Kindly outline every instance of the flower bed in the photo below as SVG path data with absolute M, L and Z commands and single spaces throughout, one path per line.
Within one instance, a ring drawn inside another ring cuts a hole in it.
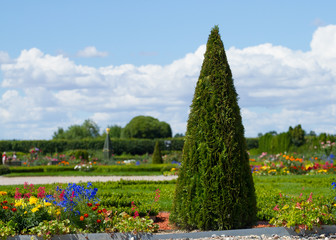
M 93 187 L 90 182 L 85 186 L 74 184 L 70 184 L 64 189 L 58 187 L 53 191 L 49 193 L 45 192 L 45 187 L 40 187 L 36 190 L 33 185 L 29 185 L 26 183 L 22 192 L 18 187 L 13 198 L 9 197 L 7 192 L 0 192 L 0 228 L 1 230 L 0 237 L 6 239 L 7 237 L 22 234 L 29 234 L 41 236 L 45 239 L 49 239 L 54 235 L 70 234 L 71 233 L 128 232 L 137 234 L 138 232 L 148 233 L 156 231 L 158 227 L 149 216 L 151 209 L 149 209 L 148 215 L 141 217 L 139 215 L 136 204 L 132 202 L 131 214 L 124 212 L 112 211 L 102 207 L 99 200 L 96 196 L 98 189 Z M 159 195 L 159 190 L 157 190 L 154 204 L 158 201 Z

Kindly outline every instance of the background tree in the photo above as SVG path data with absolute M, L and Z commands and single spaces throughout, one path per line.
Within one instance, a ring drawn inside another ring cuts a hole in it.
M 237 94 L 234 86 L 231 72 L 217 25 L 212 30 L 208 40 L 202 67 L 195 91 L 188 120 L 187 129 L 183 151 L 182 163 L 177 183 L 171 220 L 183 227 L 191 229 L 196 228 L 208 230 L 239 228 L 252 225 L 256 219 L 256 202 L 254 185 L 249 163 L 249 159 L 246 149 L 246 144 L 240 111 L 237 101 Z
M 97 124 L 93 121 L 89 119 L 86 119 L 82 125 L 71 125 L 66 131 L 62 128 L 59 127 L 57 131 L 55 132 L 54 133 L 52 138 L 54 139 L 58 139 L 77 140 L 87 138 L 95 138 L 99 136 L 99 128 Z
M 169 124 L 165 122 L 161 122 L 157 119 L 153 117 L 149 116 L 136 116 L 122 129 L 121 133 L 121 137 L 124 138 L 145 138 L 149 139 L 162 138 L 170 138 L 172 137 L 172 133 L 171 128 Z
M 153 154 L 152 159 L 152 163 L 155 164 L 162 164 L 163 162 L 162 156 L 159 144 L 159 141 L 156 141 Z
M 114 126 L 108 126 L 109 130 L 110 128 L 109 136 L 112 138 L 119 138 L 121 137 L 122 127 L 117 125 L 112 125 Z
M 291 127 L 289 127 L 289 131 L 288 131 L 291 137 L 291 141 L 294 146 L 298 147 L 304 144 L 305 140 L 305 132 L 302 128 L 300 123 L 299 125 L 295 126 L 294 129 Z

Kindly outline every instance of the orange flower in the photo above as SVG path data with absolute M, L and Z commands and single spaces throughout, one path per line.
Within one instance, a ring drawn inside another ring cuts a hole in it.
M 8 209 L 8 206 L 3 206 L 3 209 L 6 210 Z
M 80 216 L 80 221 L 83 221 L 84 220 L 84 216 Z

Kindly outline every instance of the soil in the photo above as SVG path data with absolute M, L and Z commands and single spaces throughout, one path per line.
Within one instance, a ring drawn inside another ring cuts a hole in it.
M 168 232 L 178 230 L 178 228 L 169 222 L 169 217 L 170 213 L 168 212 L 159 212 L 155 219 L 155 223 L 159 225 L 159 232 Z M 267 221 L 258 221 L 257 223 L 253 228 L 273 227 L 275 227 L 272 225 L 268 223 L 270 222 Z

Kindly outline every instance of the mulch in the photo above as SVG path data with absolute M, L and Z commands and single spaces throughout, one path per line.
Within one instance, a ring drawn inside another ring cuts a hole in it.
M 170 213 L 168 212 L 159 212 L 157 216 L 156 217 L 154 222 L 159 225 L 159 231 L 164 231 L 177 230 L 177 227 L 170 223 L 169 222 L 169 217 Z M 269 227 L 273 227 L 275 226 L 268 223 L 270 222 L 266 221 L 258 221 L 257 224 L 252 228 L 260 228 Z

